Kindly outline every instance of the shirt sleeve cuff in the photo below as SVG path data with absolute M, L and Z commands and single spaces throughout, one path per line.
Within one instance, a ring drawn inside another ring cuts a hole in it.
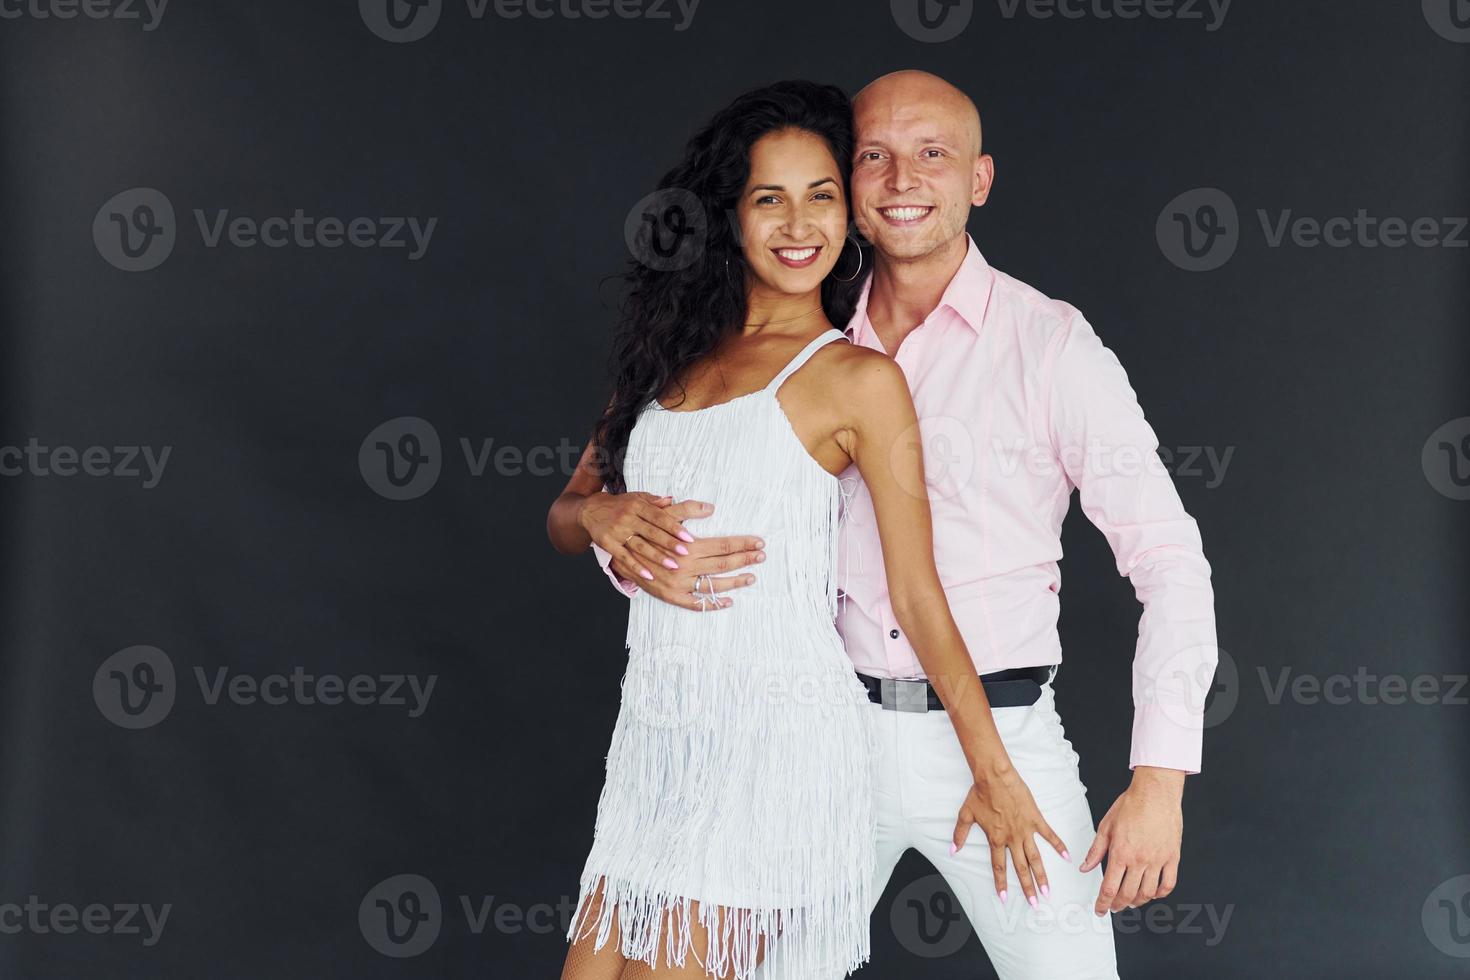
M 1144 704 L 1135 708 L 1129 768 L 1147 766 L 1179 770 L 1191 775 L 1199 773 L 1202 759 L 1202 718 L 1176 705 Z
M 611 554 L 593 542 L 592 548 L 599 564 L 602 569 L 617 590 L 624 595 L 630 598 L 641 591 L 637 585 L 630 581 L 623 579 L 610 567 Z

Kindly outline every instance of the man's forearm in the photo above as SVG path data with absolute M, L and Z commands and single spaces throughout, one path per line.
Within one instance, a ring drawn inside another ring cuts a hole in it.
M 579 554 L 588 550 L 592 543 L 590 536 L 580 522 L 580 513 L 589 496 L 568 490 L 560 495 L 549 510 L 547 524 L 548 535 L 555 549 L 564 554 Z
M 1171 800 L 1176 802 L 1182 799 L 1187 773 L 1181 770 L 1141 765 L 1134 769 L 1130 789 L 1149 795 Z

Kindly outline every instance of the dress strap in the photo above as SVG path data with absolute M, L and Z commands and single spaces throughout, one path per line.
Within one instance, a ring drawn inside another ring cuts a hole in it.
M 834 326 L 816 337 L 808 344 L 776 375 L 764 390 L 768 392 L 774 392 L 819 349 L 832 341 L 840 339 L 847 339 L 845 334 Z

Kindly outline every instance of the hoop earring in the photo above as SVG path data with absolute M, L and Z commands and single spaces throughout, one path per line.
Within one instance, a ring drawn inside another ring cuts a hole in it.
M 833 276 L 836 281 L 846 283 L 854 281 L 861 272 L 863 265 L 861 246 L 853 236 L 849 234 L 846 239 L 853 241 L 856 248 L 859 258 L 857 267 L 852 275 L 846 278 Z

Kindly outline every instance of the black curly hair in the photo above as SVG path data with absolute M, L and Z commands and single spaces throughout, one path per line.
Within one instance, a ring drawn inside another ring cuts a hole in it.
M 713 351 L 725 334 L 739 329 L 746 319 L 746 266 L 732 215 L 749 176 L 751 147 L 766 134 L 789 129 L 809 132 L 825 140 L 838 166 L 845 192 L 850 182 L 853 135 L 851 100 L 836 86 L 789 79 L 746 92 L 716 114 L 687 144 L 682 159 L 658 182 L 658 190 L 698 204 L 704 238 L 689 261 L 667 270 L 655 267 L 666 263 L 632 260 L 623 277 L 629 287 L 616 330 L 609 365 L 613 397 L 593 436 L 597 466 L 610 492 L 626 491 L 622 463 L 631 431 L 642 409 L 696 362 Z M 846 326 L 864 281 L 843 282 L 829 275 L 820 288 L 824 311 L 832 324 Z M 858 263 L 857 256 L 841 256 L 836 266 L 839 276 Z M 650 255 L 635 240 L 634 254 Z

